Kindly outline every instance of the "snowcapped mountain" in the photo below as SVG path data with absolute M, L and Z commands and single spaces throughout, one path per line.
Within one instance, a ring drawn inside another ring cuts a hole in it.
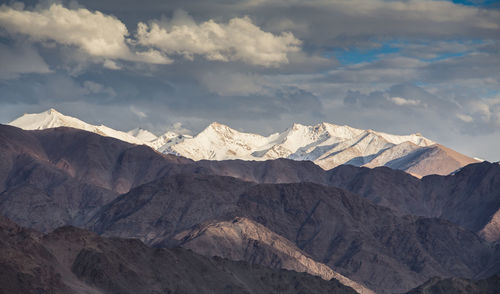
M 193 138 L 187 138 L 180 142 L 163 149 L 162 152 L 176 154 L 196 160 L 225 160 L 229 159 L 262 160 L 285 158 L 296 160 L 310 160 L 327 170 L 343 164 L 371 167 L 385 166 L 406 171 L 418 177 L 433 174 L 448 174 L 463 166 L 478 161 L 436 143 L 418 133 L 405 136 L 399 136 L 371 130 L 364 130 L 327 123 L 310 126 L 294 124 L 288 129 L 281 133 L 276 133 L 266 137 L 260 135 L 240 132 L 229 127 L 218 123 L 213 123 Z
M 135 144 L 143 144 L 143 141 L 127 133 L 120 131 L 118 131 L 103 125 L 96 126 L 82 121 L 76 118 L 64 115 L 54 109 L 50 109 L 44 112 L 35 114 L 25 114 L 22 116 L 9 123 L 9 125 L 21 128 L 27 130 L 40 130 L 58 127 L 69 127 L 83 130 L 99 134 L 105 136 L 116 138 L 120 140 Z
M 141 128 L 135 128 L 135 129 L 128 131 L 127 134 L 131 135 L 144 142 L 148 142 L 156 140 L 158 137 L 149 131 Z
M 188 138 L 192 138 L 192 136 L 188 135 L 179 134 L 171 131 L 167 131 L 166 133 L 161 136 L 160 136 L 155 140 L 151 142 L 150 146 L 154 149 L 160 152 L 165 153 L 170 153 L 166 151 L 172 146 L 180 143 L 184 141 L 184 139 Z
M 145 144 L 156 150 L 160 152 L 164 152 L 168 148 L 173 145 L 177 144 L 181 142 L 186 138 L 192 138 L 192 136 L 180 134 L 171 131 L 167 131 L 167 132 L 160 136 L 155 135 L 149 131 L 141 128 L 137 128 L 127 132 L 127 133 L 135 137 L 141 141 Z
M 406 171 L 419 177 L 431 174 L 448 174 L 468 164 L 478 161 L 436 143 L 418 133 L 405 136 L 393 135 L 381 132 L 359 129 L 327 123 L 322 123 L 312 126 L 294 124 L 283 132 L 264 136 L 256 134 L 240 132 L 220 123 L 214 122 L 194 137 L 171 132 L 158 136 L 144 129 L 135 129 L 126 133 L 103 126 L 95 126 L 72 117 L 66 116 L 50 108 L 50 110 L 37 114 L 26 114 L 10 123 L 11 125 L 30 130 L 66 126 L 93 132 L 136 144 L 146 144 L 159 152 L 174 154 L 196 160 L 223 160 L 236 159 L 261 161 L 282 158 L 297 160 L 310 160 L 327 170 L 343 164 L 371 167 L 385 166 Z

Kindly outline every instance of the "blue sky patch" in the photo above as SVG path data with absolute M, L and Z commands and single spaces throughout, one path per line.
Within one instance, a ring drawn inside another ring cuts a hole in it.
M 458 4 L 460 4 L 470 6 L 487 6 L 491 4 L 500 3 L 500 0 L 452 0 L 451 2 Z

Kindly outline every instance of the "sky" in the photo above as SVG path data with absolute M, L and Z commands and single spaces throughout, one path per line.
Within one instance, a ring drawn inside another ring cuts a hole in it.
M 431 0 L 222 0 L 204 1 L 116 0 L 58 1 L 43 0 L 39 1 L 0 1 L 0 123 L 6 123 L 26 113 L 40 112 L 52 108 L 94 124 L 102 124 L 125 131 L 139 126 L 160 134 L 170 130 L 195 134 L 215 120 L 238 130 L 266 135 L 285 129 L 295 122 L 309 125 L 324 122 L 398 134 L 420 133 L 431 139 L 468 155 L 492 161 L 500 161 L 500 6 L 500 1 L 488 0 L 435 1 Z

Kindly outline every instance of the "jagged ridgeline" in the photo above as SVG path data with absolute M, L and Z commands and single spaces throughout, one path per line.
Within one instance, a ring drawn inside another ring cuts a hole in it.
M 28 130 L 37 130 L 65 126 L 85 130 L 112 137 L 134 144 L 145 144 L 160 152 L 173 154 L 196 160 L 223 160 L 236 159 L 260 161 L 281 158 L 297 160 L 310 160 L 326 170 L 345 164 L 371 167 L 384 166 L 405 171 L 419 177 L 431 174 L 445 175 L 477 160 L 456 152 L 418 134 L 401 136 L 326 123 L 310 126 L 295 124 L 284 131 L 266 136 L 240 132 L 222 124 L 212 123 L 201 132 L 194 137 L 169 131 L 164 134 L 157 136 L 146 130 L 135 129 L 125 133 L 102 125 L 98 126 L 92 125 L 75 118 L 64 115 L 53 109 L 37 114 L 26 114 L 9 124 Z
M 33 287 L 5 293 L 34 293 L 31 289 L 94 289 L 77 293 L 128 293 L 141 286 L 145 293 L 179 289 L 191 282 L 220 294 L 220 285 L 229 285 L 226 292 L 257 293 L 320 293 L 325 289 L 332 291 L 354 290 L 360 293 L 404 293 L 437 277 L 458 277 L 471 280 L 472 284 L 498 273 L 500 257 L 494 242 L 498 240 L 498 226 L 500 166 L 486 162 L 471 164 L 447 176 L 436 175 L 417 178 L 405 172 L 384 167 L 371 168 L 342 165 L 328 171 L 309 161 L 282 159 L 263 161 L 230 160 L 226 161 L 195 160 L 158 152 L 143 144 L 133 144 L 97 133 L 66 127 L 29 131 L 2 125 L 0 131 L 0 213 L 18 224 L 42 232 L 38 233 L 7 224 L 3 246 L 8 246 L 0 254 L 5 269 L 1 287 Z M 190 262 L 178 261 L 186 266 L 162 276 L 163 265 L 156 264 L 156 254 L 171 254 L 164 264 L 188 255 Z M 209 284 L 211 274 L 214 282 L 226 277 L 219 275 L 220 265 L 225 273 L 233 273 L 227 283 Z M 197 278 L 174 274 L 194 265 Z M 303 274 L 288 276 L 278 269 L 306 272 L 316 278 Z M 69 246 L 73 239 L 85 246 Z M 83 229 L 56 229 L 68 225 Z M 213 256 L 240 262 L 221 261 Z M 139 261 L 128 261 L 136 254 Z M 21 256 L 35 256 L 33 260 Z M 193 250 L 188 253 L 178 248 Z M 16 251 L 18 247 L 28 251 Z M 69 247 L 72 253 L 65 255 Z

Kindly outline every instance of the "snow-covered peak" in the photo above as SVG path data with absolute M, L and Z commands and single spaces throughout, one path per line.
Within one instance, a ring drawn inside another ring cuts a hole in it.
M 169 131 L 167 131 L 167 132 L 160 136 L 156 139 L 150 142 L 150 147 L 161 152 L 170 153 L 166 151 L 172 146 L 181 142 L 185 139 L 188 138 L 192 138 L 192 136 L 180 134 L 175 132 Z
M 145 144 L 160 152 L 174 154 L 197 160 L 224 160 L 231 159 L 254 160 L 264 160 L 282 158 L 313 161 L 324 169 L 330 169 L 342 164 L 373 167 L 382 165 L 399 168 L 407 166 L 417 166 L 422 169 L 418 162 L 414 162 L 417 155 L 432 151 L 436 143 L 417 133 L 401 136 L 376 131 L 369 129 L 365 130 L 343 125 L 338 125 L 325 122 L 314 125 L 294 124 L 282 132 L 272 134 L 268 136 L 238 131 L 226 125 L 216 122 L 212 123 L 194 137 L 170 131 L 160 136 L 156 136 L 147 130 L 138 128 L 125 133 L 102 125 L 92 125 L 73 117 L 63 115 L 54 109 L 50 109 L 44 112 L 36 114 L 26 114 L 10 123 L 11 125 L 31 130 L 37 130 L 62 126 L 76 128 L 115 138 L 135 144 Z M 467 162 L 476 160 L 467 158 Z
M 405 142 L 409 142 L 420 147 L 428 146 L 435 143 L 417 134 L 402 136 L 392 135 L 371 130 L 362 130 L 343 125 L 330 124 L 325 122 L 311 126 L 295 123 L 282 132 L 266 136 L 238 131 L 218 122 L 213 122 L 193 138 L 188 138 L 177 144 L 172 144 L 167 148 L 163 148 L 164 152 L 178 154 L 196 160 L 206 159 L 213 160 L 238 159 L 249 160 L 263 160 L 281 158 L 288 158 L 298 160 L 312 160 L 327 168 L 333 167 L 339 164 L 355 162 L 366 163 L 377 154 L 388 148 Z
M 13 126 L 28 130 L 40 130 L 59 127 L 69 127 L 83 130 L 96 133 L 100 135 L 111 137 L 134 144 L 144 144 L 144 142 L 133 136 L 124 132 L 115 130 L 111 128 L 101 125 L 98 126 L 90 124 L 73 117 L 64 115 L 52 108 L 41 113 L 31 114 L 25 114 L 11 122 L 8 124 Z
M 385 139 L 391 143 L 396 144 L 400 144 L 404 142 L 410 142 L 417 145 L 422 147 L 429 146 L 435 144 L 435 142 L 424 137 L 419 133 L 404 136 L 398 135 L 393 135 L 381 132 L 373 132 L 381 136 Z
M 133 136 L 142 141 L 146 142 L 150 142 L 156 140 L 158 137 L 149 131 L 141 128 L 136 128 L 127 132 L 128 134 Z
M 187 138 L 178 144 L 174 145 L 167 149 L 168 152 L 184 156 L 195 160 L 208 159 L 216 160 L 233 159 L 251 159 L 250 155 L 253 151 L 258 150 L 269 141 L 267 138 L 256 134 L 240 132 L 220 123 L 213 122 L 196 136 L 192 138 Z
M 25 114 L 10 123 L 11 125 L 25 129 L 30 130 L 39 130 L 48 128 L 59 127 L 63 126 L 70 127 L 76 126 L 79 128 L 86 127 L 86 123 L 78 119 L 68 116 L 64 115 L 52 108 L 48 110 L 40 113 L 32 114 Z

